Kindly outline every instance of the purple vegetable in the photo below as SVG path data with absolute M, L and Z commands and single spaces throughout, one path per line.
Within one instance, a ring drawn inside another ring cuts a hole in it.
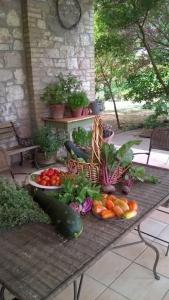
M 114 185 L 103 185 L 102 188 L 103 192 L 108 193 L 112 193 L 116 191 L 114 190 L 116 190 Z
M 76 202 L 73 202 L 68 205 L 77 213 L 80 214 L 82 210 L 82 205 Z
M 127 175 L 126 175 L 123 180 L 122 183 L 123 184 L 122 187 L 122 192 L 126 194 L 130 194 L 128 193 L 130 192 L 133 185 L 134 184 L 133 179 L 131 176 Z
M 91 198 L 89 196 L 84 202 L 82 206 L 81 214 L 84 215 L 90 212 L 92 208 L 92 204 L 93 202 Z

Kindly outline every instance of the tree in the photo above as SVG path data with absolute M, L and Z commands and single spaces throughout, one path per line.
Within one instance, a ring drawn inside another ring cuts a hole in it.
M 116 77 L 116 82 L 120 83 L 125 83 L 125 98 L 138 101 L 143 100 L 152 102 L 154 100 L 168 101 L 169 91 L 169 69 L 168 65 L 169 59 L 169 0 L 128 0 L 124 1 L 120 0 L 97 0 L 95 5 L 96 25 L 96 55 L 103 56 L 108 55 L 112 57 L 112 61 L 118 61 L 115 71 L 113 68 L 113 78 Z

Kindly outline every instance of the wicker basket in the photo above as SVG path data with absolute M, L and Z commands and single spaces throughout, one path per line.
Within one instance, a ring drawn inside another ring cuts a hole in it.
M 101 149 L 103 142 L 104 144 L 103 133 L 103 126 L 102 119 L 98 116 L 97 115 L 94 119 L 92 134 L 92 138 L 91 157 L 91 161 L 87 163 L 88 162 L 81 162 L 77 160 L 73 159 L 69 159 L 68 162 L 68 170 L 73 173 L 76 174 L 80 174 L 81 172 L 85 172 L 87 177 L 91 182 L 96 183 L 101 183 L 102 181 L 102 177 L 101 170 L 100 165 L 101 167 Z M 125 171 L 122 167 L 117 167 L 114 171 L 113 175 L 112 176 L 112 180 L 111 184 L 113 185 L 117 183 L 121 180 L 121 178 Z
M 92 132 L 92 146 L 91 151 L 92 149 L 91 157 L 91 161 L 87 163 L 85 162 L 81 162 L 77 160 L 71 159 L 68 160 L 68 167 L 69 171 L 75 174 L 80 174 L 81 172 L 85 172 L 88 179 L 90 179 L 93 183 L 97 183 L 99 182 L 99 178 L 100 164 L 101 163 L 100 159 L 100 155 L 101 147 L 103 143 L 103 137 L 102 139 L 103 133 L 103 126 L 102 119 L 98 116 L 97 115 L 94 119 L 93 127 Z

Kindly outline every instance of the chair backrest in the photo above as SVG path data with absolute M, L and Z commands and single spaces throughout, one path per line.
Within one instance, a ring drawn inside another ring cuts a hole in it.
M 150 147 L 154 149 L 158 149 L 162 150 L 169 151 L 169 128 L 155 128 L 152 133 L 150 141 Z
M 0 123 L 0 143 L 4 143 L 2 142 L 7 141 L 9 142 L 9 140 L 14 139 L 18 144 L 18 136 L 15 128 L 13 123 L 11 122 L 8 122 L 4 123 Z
M 0 148 L 0 172 L 4 172 L 5 171 L 10 170 L 10 165 L 8 157 L 5 150 L 6 149 Z

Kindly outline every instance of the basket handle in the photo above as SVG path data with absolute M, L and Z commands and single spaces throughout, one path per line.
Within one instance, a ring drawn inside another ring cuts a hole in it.
M 100 116 L 95 116 L 93 125 L 92 136 L 92 163 L 101 163 L 101 149 L 103 142 L 103 122 Z

